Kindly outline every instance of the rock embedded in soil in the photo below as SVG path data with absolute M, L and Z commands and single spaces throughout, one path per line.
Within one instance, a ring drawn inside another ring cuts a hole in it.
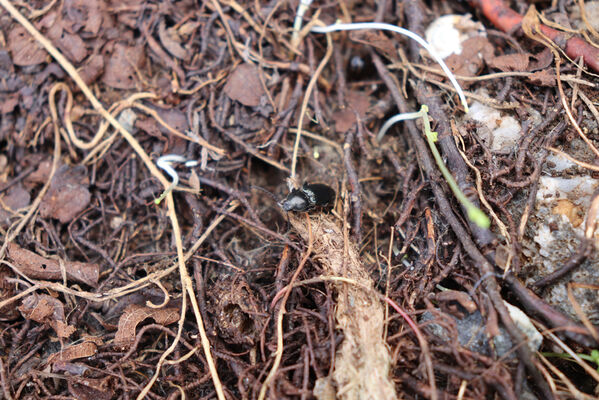
M 522 243 L 524 260 L 520 276 L 529 287 L 537 281 L 554 272 L 564 265 L 571 255 L 577 252 L 582 242 L 587 214 L 593 194 L 599 187 L 599 181 L 566 162 L 561 162 L 554 155 L 549 164 L 544 166 L 543 174 L 540 178 L 536 199 L 536 206 L 530 217 Z M 581 316 L 576 313 L 567 293 L 567 286 L 570 282 L 581 283 L 593 283 L 599 281 L 599 261 L 596 251 L 576 269 L 539 292 L 543 299 L 575 320 L 581 321 Z M 599 323 L 597 295 L 596 291 L 585 289 L 574 289 L 573 293 L 585 316 L 594 324 Z M 585 159 L 584 155 L 579 151 L 575 158 Z M 595 247 L 598 243 L 599 235 L 595 233 Z

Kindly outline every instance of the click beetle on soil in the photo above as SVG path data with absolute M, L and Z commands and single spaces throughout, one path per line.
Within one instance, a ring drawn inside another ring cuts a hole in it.
M 305 183 L 301 188 L 292 190 L 286 198 L 281 204 L 282 208 L 286 211 L 306 212 L 316 207 L 323 207 L 328 205 L 334 201 L 335 197 L 335 191 L 327 185 L 323 184 L 309 184 Z

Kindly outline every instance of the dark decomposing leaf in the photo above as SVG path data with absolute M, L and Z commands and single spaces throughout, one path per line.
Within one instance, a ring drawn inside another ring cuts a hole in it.
M 41 216 L 45 218 L 49 217 L 57 219 L 62 223 L 67 223 L 74 219 L 80 212 L 86 208 L 90 201 L 91 195 L 87 188 L 87 173 L 85 167 L 81 166 L 77 167 L 71 167 L 67 165 L 63 165 L 56 171 L 49 188 L 42 201 L 39 208 Z
M 177 109 L 169 108 L 160 108 L 156 110 L 159 115 L 167 125 L 181 133 L 185 133 L 188 128 L 187 118 L 183 112 Z M 163 134 L 168 136 L 172 136 L 172 133 L 168 129 L 161 125 L 159 127 Z
M 254 344 L 262 328 L 265 321 L 265 313 L 254 296 L 252 290 L 245 281 L 237 277 L 227 277 L 212 285 L 208 293 L 209 303 L 215 309 L 214 320 L 214 324 L 220 333 L 222 338 L 229 343 L 250 345 Z
M 58 280 L 62 279 L 62 271 L 60 263 L 56 260 L 42 257 L 13 243 L 9 243 L 7 248 L 8 252 L 8 256 L 11 261 L 22 273 L 31 278 L 35 279 Z M 63 265 L 68 280 L 83 283 L 93 287 L 97 286 L 99 275 L 99 265 L 90 263 L 64 261 Z
M 74 377 L 68 378 L 68 388 L 73 397 L 79 400 L 109 400 L 114 398 L 114 390 L 111 388 L 114 387 L 114 376 L 107 376 L 107 377 L 100 379 Z
M 66 323 L 64 307 L 61 301 L 55 298 L 45 294 L 32 294 L 24 299 L 22 305 L 18 307 L 23 317 L 49 326 L 54 329 L 59 338 L 66 338 L 75 332 L 76 328 Z
M 8 266 L 4 265 L 0 265 L 0 302 L 1 302 L 10 298 L 13 297 L 16 291 L 16 287 L 14 283 L 9 282 L 8 279 L 14 276 L 14 274 Z M 9 321 L 17 318 L 19 314 L 17 308 L 17 302 L 11 302 L 5 306 L 0 309 L 0 321 Z
M 64 22 L 58 13 L 49 13 L 41 20 L 40 25 L 48 29 L 46 35 L 53 43 L 71 62 L 78 63 L 84 60 L 87 55 L 87 50 L 83 41 L 80 36 L 68 32 L 63 25 Z
M 162 132 L 160 126 L 156 120 L 152 118 L 148 118 L 143 115 L 136 119 L 135 124 L 135 128 L 139 129 L 147 134 L 160 140 L 165 140 L 165 136 Z
M 11 51 L 13 63 L 18 66 L 28 66 L 40 64 L 46 61 L 49 57 L 47 53 L 33 38 L 24 28 L 18 25 L 8 32 L 8 47 Z
M 522 53 L 515 53 L 511 54 L 508 54 L 495 57 L 487 61 L 487 63 L 490 67 L 498 69 L 504 72 L 515 71 L 525 71 L 528 69 L 529 61 L 529 55 Z
M 249 64 L 241 64 L 232 72 L 224 88 L 225 93 L 233 100 L 235 100 L 246 106 L 254 107 L 260 105 L 261 97 L 266 94 L 259 78 L 259 71 L 257 66 Z
M 127 46 L 118 42 L 111 45 L 112 50 L 107 61 L 102 79 L 105 84 L 111 87 L 119 89 L 134 89 L 138 83 L 136 69 L 142 68 L 145 63 L 145 54 L 142 46 Z
M 365 117 L 370 104 L 369 98 L 364 92 L 352 91 L 348 93 L 346 100 L 348 104 L 346 108 L 337 111 L 333 113 L 332 118 L 335 123 L 335 130 L 339 133 L 346 133 L 354 124 L 357 121 L 356 114 L 361 118 Z
M 155 323 L 166 326 L 179 320 L 180 312 L 179 308 L 154 308 L 133 304 L 127 307 L 119 319 L 118 328 L 113 344 L 119 348 L 127 348 L 135 341 L 137 325 L 149 318 L 153 319 Z
M 98 34 L 104 18 L 108 23 L 109 19 L 102 14 L 106 11 L 104 9 L 108 3 L 96 0 L 65 0 L 64 4 L 65 12 L 65 18 L 71 20 L 75 26 L 73 26 L 74 30 L 78 30 L 81 24 L 83 24 L 83 31 L 94 35 L 94 36 Z

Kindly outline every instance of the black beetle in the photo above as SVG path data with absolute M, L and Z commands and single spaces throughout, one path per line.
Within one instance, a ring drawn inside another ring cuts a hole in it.
M 292 190 L 286 198 L 281 204 L 282 208 L 286 211 L 290 211 L 305 212 L 310 210 L 317 206 L 322 207 L 326 206 L 333 202 L 335 198 L 335 191 L 327 185 L 323 184 L 309 184 L 305 183 L 301 188 Z

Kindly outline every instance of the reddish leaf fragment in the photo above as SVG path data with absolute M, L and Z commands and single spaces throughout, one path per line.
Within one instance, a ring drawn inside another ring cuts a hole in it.
M 179 320 L 179 309 L 175 308 L 161 308 L 157 309 L 135 304 L 132 304 L 125 309 L 119 320 L 117 332 L 114 339 L 114 346 L 127 348 L 135 341 L 137 325 L 146 319 L 151 318 L 158 324 L 166 326 Z
M 28 66 L 40 64 L 47 60 L 48 56 L 46 52 L 24 28 L 17 24 L 13 29 L 9 30 L 8 35 L 8 47 L 12 54 L 12 61 L 15 65 L 22 66 Z
M 461 76 L 477 76 L 484 64 L 484 61 L 493 57 L 493 47 L 486 37 L 482 36 L 474 36 L 467 39 L 462 43 L 462 52 L 459 54 L 452 54 L 445 59 L 446 64 L 454 74 Z M 460 81 L 460 85 L 468 87 L 468 81 Z
M 364 92 L 352 91 L 348 93 L 347 100 L 348 106 L 344 109 L 334 112 L 332 118 L 335 123 L 335 130 L 339 133 L 345 133 L 353 126 L 356 121 L 356 112 L 360 118 L 364 118 L 370 105 L 369 97 Z
M 25 178 L 25 182 L 30 183 L 44 183 L 47 181 L 51 171 L 52 166 L 52 162 L 49 160 L 42 161 L 36 161 L 37 165 L 37 169 L 35 171 Z
M 32 294 L 24 299 L 22 305 L 18 307 L 23 317 L 52 327 L 60 338 L 66 338 L 75 332 L 76 328 L 65 323 L 64 305 L 59 300 L 44 294 Z
M 61 51 L 69 60 L 75 63 L 78 63 L 84 60 L 87 55 L 87 51 L 83 40 L 78 36 L 70 33 L 65 30 L 63 26 L 64 22 L 63 20 L 55 16 L 57 19 L 51 26 L 46 35 Z
M 62 279 L 62 274 L 59 262 L 55 260 L 42 257 L 13 243 L 9 243 L 7 249 L 9 258 L 18 269 L 22 273 L 31 278 L 38 279 L 57 280 Z M 67 280 L 81 282 L 93 287 L 97 286 L 99 275 L 99 267 L 97 264 L 65 261 L 63 264 L 66 271 Z
M 55 353 L 50 355 L 47 360 L 47 363 L 51 365 L 57 362 L 63 362 L 69 361 L 74 359 L 90 357 L 96 354 L 97 350 L 97 343 L 94 341 L 84 341 L 84 342 L 71 345 L 66 347 Z
M 186 115 L 180 109 L 174 108 L 161 108 L 156 110 L 158 114 L 168 126 L 182 133 L 186 132 L 189 128 Z M 168 129 L 160 125 L 160 129 L 165 135 L 170 136 L 172 135 Z
M 145 1 L 141 0 L 122 0 L 117 3 L 121 6 L 121 10 L 116 14 L 117 20 L 117 24 L 123 24 L 133 29 L 139 28 L 139 14 L 143 7 L 142 4 Z
M 103 57 L 97 54 L 93 54 L 95 55 L 90 56 L 86 62 L 79 71 L 79 73 L 84 82 L 89 85 L 97 80 L 102 74 L 104 70 L 104 62 Z
M 96 0 L 65 0 L 64 5 L 66 18 L 71 17 L 74 25 L 79 25 L 83 23 L 83 31 L 97 35 L 102 24 L 103 18 L 103 8 L 106 4 L 103 2 L 99 2 Z
M 19 101 L 19 93 L 13 93 L 13 94 L 6 96 L 4 100 L 0 104 L 0 114 L 7 114 L 13 112 L 14 108 L 18 105 Z
M 398 58 L 396 49 L 393 41 L 380 31 L 371 31 L 365 30 L 363 31 L 354 31 L 350 32 L 349 37 L 352 41 L 374 47 L 378 50 L 387 58 L 392 61 L 396 61 Z
M 225 93 L 233 100 L 235 100 L 246 106 L 254 107 L 259 105 L 262 96 L 266 94 L 260 80 L 258 67 L 250 64 L 240 64 L 231 74 L 224 88 Z
M 554 71 L 551 69 L 546 69 L 539 71 L 535 72 L 528 76 L 529 81 L 534 84 L 537 85 L 549 87 L 555 87 L 556 83 L 556 79 Z
M 534 71 L 548 68 L 552 64 L 554 60 L 553 54 L 549 48 L 545 48 L 545 49 L 537 54 L 533 55 L 533 60 L 529 66 L 529 71 Z
M 521 53 L 515 53 L 513 54 L 508 54 L 495 57 L 488 61 L 487 64 L 491 67 L 498 69 L 504 72 L 517 71 L 527 71 L 529 64 L 529 54 Z
M 181 44 L 182 40 L 179 36 L 177 32 L 174 28 L 167 28 L 163 19 L 158 26 L 158 33 L 161 43 L 171 55 L 180 59 L 185 60 L 189 57 L 189 53 Z
M 103 82 L 109 86 L 119 89 L 135 89 L 137 82 L 137 76 L 136 69 L 140 69 L 145 63 L 144 46 L 126 46 L 120 43 L 115 43 L 105 68 L 104 74 L 102 78 Z
M 81 38 L 77 35 L 71 34 L 63 31 L 62 37 L 58 39 L 56 43 L 59 48 L 64 52 L 62 53 L 73 62 L 78 64 L 84 60 L 88 53 L 85 44 Z
M 24 189 L 22 185 L 18 184 L 8 189 L 4 195 L 0 195 L 0 202 L 2 205 L 2 209 L 0 209 L 0 226 L 5 226 L 9 225 L 11 216 L 19 210 L 27 207 L 30 203 L 30 193 Z
M 74 219 L 80 212 L 86 208 L 92 198 L 87 188 L 87 182 L 86 169 L 83 167 L 78 167 L 72 168 L 67 165 L 62 165 L 56 172 L 53 178 L 48 191 L 40 204 L 40 215 L 45 218 L 49 217 L 57 219 L 62 223 L 67 223 Z

